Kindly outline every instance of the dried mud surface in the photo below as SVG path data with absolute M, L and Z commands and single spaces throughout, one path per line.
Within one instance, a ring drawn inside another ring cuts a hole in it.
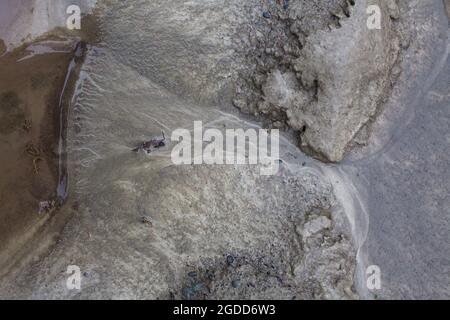
M 358 143 L 365 143 L 363 134 L 358 135 L 376 115 L 384 101 L 388 98 L 392 87 L 401 70 L 399 68 L 401 45 L 407 45 L 403 36 L 399 9 L 395 0 L 379 1 L 327 0 L 313 1 L 291 0 L 262 2 L 251 7 L 251 20 L 241 26 L 241 35 L 237 51 L 246 55 L 246 67 L 241 71 L 233 103 L 240 111 L 265 119 L 265 126 L 284 129 L 293 129 L 296 133 L 299 147 L 305 152 L 323 161 L 340 162 L 357 137 Z M 366 10 L 371 3 L 379 6 L 382 17 L 382 26 L 380 30 L 370 30 L 366 24 L 367 19 Z
M 336 51 L 340 56 L 350 47 L 332 46 L 325 56 L 315 56 L 323 43 L 312 34 L 318 31 L 328 45 L 345 38 L 355 25 L 350 9 L 355 6 L 364 21 L 365 13 L 351 1 L 323 0 L 318 7 L 311 1 L 186 1 L 182 0 L 122 1 L 100 1 L 98 12 L 100 42 L 88 48 L 76 89 L 67 135 L 71 198 L 68 207 L 70 220 L 47 252 L 0 282 L 0 298 L 53 299 L 270 299 L 352 299 L 377 297 L 365 287 L 366 266 L 378 263 L 383 271 L 383 290 L 379 292 L 381 298 L 437 296 L 448 296 L 446 278 L 436 278 L 447 265 L 446 217 L 441 214 L 447 208 L 445 200 L 433 201 L 436 195 L 446 195 L 444 187 L 426 193 L 412 194 L 408 184 L 413 174 L 418 183 L 444 184 L 447 160 L 433 163 L 436 173 L 420 172 L 412 164 L 411 157 L 424 158 L 432 151 L 442 157 L 441 146 L 420 148 L 423 133 L 411 131 L 394 151 L 405 152 L 399 155 L 389 152 L 389 143 L 378 141 L 400 135 L 380 127 L 365 151 L 353 150 L 351 159 L 338 165 L 325 164 L 301 153 L 289 133 L 281 138 L 279 174 L 269 177 L 259 176 L 257 167 L 173 166 L 170 159 L 171 140 L 167 147 L 150 156 L 129 152 L 140 141 L 179 128 L 191 128 L 193 121 L 202 120 L 208 127 L 223 130 L 230 128 L 290 127 L 305 141 L 317 143 L 312 155 L 327 160 L 340 160 L 350 140 L 356 137 L 356 144 L 366 144 L 369 132 L 357 132 L 377 115 L 380 101 L 389 95 L 395 74 L 400 76 L 399 90 L 409 97 L 414 89 L 411 79 L 419 81 L 435 57 L 428 54 L 436 40 L 424 41 L 442 22 L 434 16 L 437 11 L 431 2 L 413 1 L 403 7 L 418 34 L 408 52 L 412 67 L 402 62 L 407 73 L 400 73 L 396 66 L 399 45 L 406 49 L 408 41 L 395 32 L 373 40 L 380 45 L 385 75 L 379 78 L 380 68 L 374 73 L 376 91 L 369 107 L 356 102 L 364 116 L 346 118 L 346 97 L 338 94 L 344 135 L 326 146 L 330 126 L 313 121 L 304 129 L 303 116 L 317 116 L 329 120 L 333 110 L 325 108 L 316 114 L 319 96 L 327 107 L 333 100 L 323 90 L 355 86 L 355 72 L 371 65 L 360 62 L 334 77 Z M 440 119 L 427 124 L 445 132 L 446 78 L 443 74 L 439 89 L 433 97 L 441 99 L 431 114 Z M 287 93 L 306 94 L 302 110 L 296 128 L 282 104 Z M 405 110 L 392 126 L 401 129 L 406 115 L 418 112 L 417 121 L 425 117 L 426 110 L 409 112 L 407 100 L 392 100 L 388 111 L 399 112 L 401 106 Z M 68 265 L 78 265 L 82 272 L 82 290 L 69 290 L 66 285 Z M 6 118 L 11 124 L 21 120 L 22 113 L 11 107 L 22 102 L 6 91 Z M 400 28 L 397 6 L 383 6 L 389 23 Z M 365 152 L 372 147 L 381 148 L 383 156 L 373 157 Z M 293 5 L 300 3 L 312 19 L 295 19 L 304 14 Z M 51 232 L 42 234 L 32 242 L 47 243 Z M 250 114 L 266 121 L 261 123 L 242 113 Z M 431 236 L 424 226 L 435 226 Z M 381 40 L 394 38 L 392 46 Z M 389 112 L 378 123 L 386 124 Z M 320 66 L 323 59 L 331 63 L 327 66 Z M 431 261 L 437 264 L 432 268 L 426 265 Z M 322 136 L 313 135 L 324 128 Z M 361 92 L 367 83 L 362 81 Z

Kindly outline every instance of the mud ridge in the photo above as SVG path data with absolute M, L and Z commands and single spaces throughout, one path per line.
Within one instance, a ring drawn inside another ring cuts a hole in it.
M 251 114 L 263 120 L 266 127 L 287 130 L 293 129 L 296 133 L 299 147 L 305 152 L 322 161 L 335 162 L 342 160 L 345 153 L 357 144 L 364 144 L 367 140 L 365 127 L 368 122 L 374 119 L 400 73 L 399 64 L 402 38 L 400 17 L 395 0 L 378 2 L 383 14 L 383 25 L 381 30 L 369 31 L 366 25 L 366 1 L 351 1 L 345 0 L 309 2 L 297 0 L 295 1 L 280 1 L 254 9 L 261 15 L 253 14 L 255 21 L 250 22 L 248 28 L 242 30 L 243 37 L 239 46 L 244 49 L 248 62 L 248 67 L 242 72 L 237 85 L 233 105 L 246 114 Z M 378 59 L 380 67 L 376 70 L 367 71 L 368 75 L 367 79 L 355 80 L 369 68 L 374 59 Z M 376 53 L 371 53 L 370 47 L 376 47 Z M 359 92 L 353 96 L 347 92 Z M 381 59 L 375 58 L 378 53 Z

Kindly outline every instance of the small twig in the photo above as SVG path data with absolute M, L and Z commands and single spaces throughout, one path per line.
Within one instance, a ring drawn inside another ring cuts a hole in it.
M 32 126 L 32 122 L 29 120 L 25 120 L 23 125 L 23 129 L 27 132 L 29 132 L 31 130 Z
M 39 168 L 37 163 L 38 161 L 42 161 L 44 160 L 40 157 L 36 157 L 33 159 L 33 163 L 34 169 L 35 174 L 39 174 Z
M 32 143 L 28 143 L 30 144 L 27 144 L 26 148 L 26 152 L 30 155 L 35 157 L 39 157 L 40 156 L 40 152 Z

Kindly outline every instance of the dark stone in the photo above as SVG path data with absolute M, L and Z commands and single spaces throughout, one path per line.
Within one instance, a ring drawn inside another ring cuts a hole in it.
M 194 292 L 197 292 L 202 290 L 203 288 L 203 284 L 201 283 L 198 283 L 194 284 L 192 289 L 193 289 Z
M 240 280 L 238 279 L 236 279 L 231 282 L 233 283 L 231 283 L 233 288 L 239 288 L 241 284 Z

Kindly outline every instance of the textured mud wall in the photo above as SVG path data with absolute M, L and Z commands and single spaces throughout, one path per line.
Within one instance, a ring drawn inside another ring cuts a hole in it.
M 324 160 L 339 161 L 343 158 L 346 148 L 355 136 L 375 114 L 382 101 L 386 98 L 391 86 L 391 82 L 400 71 L 395 66 L 399 56 L 400 42 L 396 31 L 399 12 L 395 0 L 382 1 L 374 0 L 329 0 L 315 1 L 291 0 L 262 5 L 262 12 L 243 34 L 242 46 L 247 48 L 248 68 L 243 72 L 234 103 L 243 112 L 264 116 L 272 127 L 291 128 L 299 132 L 299 145 L 305 150 Z M 378 5 L 382 14 L 382 25 L 380 30 L 370 30 L 367 26 L 368 15 L 366 11 L 369 5 Z

